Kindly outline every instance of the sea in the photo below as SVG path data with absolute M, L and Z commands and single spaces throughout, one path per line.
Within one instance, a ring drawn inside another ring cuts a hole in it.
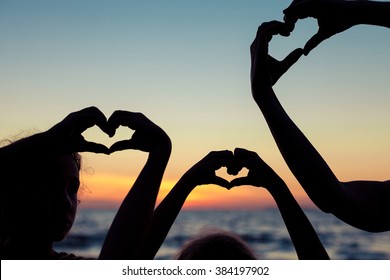
M 181 211 L 155 258 L 163 260 L 173 259 L 175 254 L 184 243 L 198 233 L 205 230 L 218 228 L 234 232 L 243 238 L 257 254 L 258 258 L 266 260 L 295 260 L 297 256 L 285 226 L 278 209 L 261 209 L 263 210 L 237 211 L 213 210 Z M 336 260 L 390 260 L 390 232 L 380 233 L 370 233 L 355 228 L 341 221 L 330 214 L 327 214 L 315 209 L 303 209 L 316 231 L 331 259 Z M 80 209 L 77 216 L 74 226 L 66 239 L 55 244 L 55 249 L 64 252 L 73 253 L 79 256 L 94 258 L 98 256 L 103 242 L 110 225 L 116 213 L 116 210 L 98 209 Z

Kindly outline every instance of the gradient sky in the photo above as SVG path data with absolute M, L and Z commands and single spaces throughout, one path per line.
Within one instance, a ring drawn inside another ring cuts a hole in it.
M 263 21 L 283 19 L 282 11 L 291 2 L 286 0 L 197 0 L 138 1 L 60 0 L 0 0 L 0 139 L 46 130 L 70 113 L 92 105 L 96 106 L 108 117 L 117 109 L 142 112 L 166 131 L 173 141 L 173 152 L 162 185 L 160 198 L 164 196 L 183 173 L 210 151 L 241 147 L 256 151 L 283 178 L 302 205 L 312 205 L 282 159 L 261 113 L 251 97 L 249 79 L 250 62 L 249 48 L 258 27 Z M 324 157 L 340 180 L 388 180 L 390 167 L 390 81 L 389 77 L 390 55 L 390 32 L 383 27 L 357 26 L 324 42 L 307 57 L 303 57 L 275 86 L 275 90 L 287 112 Z M 82 176 L 86 187 L 81 197 L 84 205 L 116 206 L 124 197 L 146 160 L 146 155 L 138 151 L 127 151 L 109 156 L 84 153 L 85 169 Z M 228 191 L 215 186 L 201 186 L 195 190 L 186 203 L 187 208 L 205 207 L 220 208 L 273 206 L 273 201 L 265 190 L 248 187 Z M 292 50 L 303 45 L 316 31 L 316 21 L 308 19 L 299 23 L 290 38 L 274 38 L 270 45 L 271 54 L 280 59 Z M 131 135 L 131 131 L 121 128 L 114 139 L 109 139 L 97 129 L 92 128 L 84 134 L 87 139 L 108 145 Z M 222 169 L 218 174 L 228 178 Z

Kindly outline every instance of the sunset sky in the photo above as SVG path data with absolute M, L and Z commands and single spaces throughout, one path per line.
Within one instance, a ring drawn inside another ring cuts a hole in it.
M 18 135 L 27 135 L 50 128 L 71 112 L 94 105 L 108 117 L 117 109 L 143 113 L 167 132 L 173 143 L 172 155 L 162 184 L 160 198 L 164 196 L 185 171 L 211 151 L 240 147 L 255 151 L 284 179 L 299 202 L 306 207 L 312 205 L 282 159 L 263 117 L 251 96 L 249 79 L 250 63 L 249 48 L 258 27 L 263 21 L 282 20 L 282 11 L 291 2 L 286 0 L 173 0 L 159 1 L 131 0 L 127 1 L 77 0 L 0 0 L 0 139 L 11 139 Z M 390 57 L 390 31 L 381 27 L 357 26 L 324 42 L 309 55 L 300 59 L 275 87 L 277 95 L 288 113 L 323 156 L 340 180 L 388 180 L 390 167 L 390 81 L 389 77 Z M 139 151 L 126 151 L 108 156 L 84 153 L 84 169 L 82 173 L 84 188 L 81 198 L 83 206 L 117 207 L 128 191 L 146 161 L 146 154 Z M 242 187 L 228 191 L 218 186 L 199 186 L 187 200 L 186 208 L 254 208 L 274 206 L 273 201 L 265 190 L 251 187 Z M 309 19 L 299 22 L 290 38 L 276 37 L 270 44 L 270 53 L 280 60 L 292 50 L 303 45 L 317 30 L 315 20 Z M 129 138 L 132 132 L 127 129 L 120 129 L 114 138 L 110 139 L 95 127 L 83 133 L 87 139 L 109 145 L 120 139 Z M 219 170 L 222 177 L 230 178 L 224 170 Z

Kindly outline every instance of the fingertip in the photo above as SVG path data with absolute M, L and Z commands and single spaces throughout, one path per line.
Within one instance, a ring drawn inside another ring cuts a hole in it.
M 110 149 L 105 146 L 101 148 L 101 153 L 108 155 L 110 154 Z
M 293 51 L 295 57 L 296 56 L 299 60 L 299 57 L 305 54 L 305 50 L 302 48 L 298 48 Z
M 227 172 L 229 175 L 236 176 L 239 172 L 241 170 L 238 170 L 238 167 L 233 167 L 235 168 L 231 167 L 229 167 L 227 168 Z
M 287 29 L 282 31 L 278 34 L 284 37 L 286 37 L 290 36 L 291 32 Z
M 114 144 L 110 146 L 109 151 L 111 153 L 113 153 L 120 150 L 117 144 L 118 143 L 114 143 Z
M 236 178 L 232 180 L 229 184 L 230 188 L 246 185 L 248 185 L 248 178 L 246 177 L 239 177 L 241 178 Z
M 249 150 L 247 150 L 243 148 L 236 148 L 234 151 L 234 156 L 236 160 L 239 160 L 245 158 L 245 155 L 249 153 Z
M 99 151 L 99 153 L 105 154 L 109 154 L 109 149 L 105 147 L 104 148 L 102 147 Z
M 306 56 L 310 53 L 311 50 L 307 48 L 304 48 L 303 51 L 303 55 Z
M 230 190 L 236 186 L 229 184 L 230 185 L 225 188 L 228 190 Z
M 233 152 L 230 150 L 224 150 L 220 152 L 224 153 L 224 155 L 228 158 L 232 158 L 233 156 Z
M 104 127 L 104 131 L 111 139 L 116 133 L 117 128 L 118 130 L 119 124 L 112 122 L 108 122 L 106 126 Z
M 283 20 L 287 25 L 294 28 L 294 27 L 298 20 L 296 19 L 298 18 L 294 18 L 287 14 L 289 13 L 286 8 L 286 10 L 283 11 L 284 15 Z

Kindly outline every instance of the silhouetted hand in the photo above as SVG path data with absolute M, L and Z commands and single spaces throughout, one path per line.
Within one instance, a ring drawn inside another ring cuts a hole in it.
M 273 170 L 273 169 L 266 164 L 255 152 L 240 148 L 236 148 L 234 152 L 234 162 L 239 166 L 247 168 L 249 171 L 246 177 L 242 177 L 234 179 L 230 182 L 230 187 L 245 185 L 250 185 L 259 187 L 263 187 L 269 189 L 279 184 L 282 180 Z
M 141 113 L 137 113 L 124 111 L 115 111 L 111 116 L 107 122 L 109 134 L 111 136 L 115 134 L 116 129 L 120 126 L 125 126 L 135 131 L 131 138 L 127 140 L 123 140 L 115 143 L 110 147 L 110 153 L 123 150 L 130 149 L 140 150 L 146 152 L 162 151 L 161 149 L 171 149 L 171 141 L 167 134 L 158 126 L 151 121 Z
M 106 146 L 97 143 L 86 141 L 81 134 L 87 129 L 95 125 L 97 125 L 103 132 L 107 133 L 106 118 L 102 112 L 97 107 L 89 107 L 82 110 L 69 114 L 65 119 L 48 130 L 45 134 L 49 139 L 49 144 L 54 150 L 64 152 L 86 152 L 103 153 L 108 154 L 109 150 Z
M 303 54 L 303 50 L 299 48 L 293 51 L 282 61 L 278 61 L 268 54 L 268 45 L 274 35 L 278 35 L 289 36 L 289 32 L 288 27 L 284 22 L 272 21 L 263 23 L 258 29 L 255 40 L 253 42 L 250 48 L 251 56 L 251 78 L 252 92 L 255 99 L 260 98 L 257 95 L 259 91 L 262 91 L 264 87 L 272 87 L 276 82 Z
M 351 13 L 349 7 L 352 2 L 359 2 L 359 0 L 352 1 L 340 0 L 295 0 L 288 8 L 284 10 L 285 18 L 285 22 L 289 25 L 291 30 L 298 19 L 303 19 L 308 17 L 312 17 L 317 19 L 319 30 L 312 38 L 311 37 L 304 47 L 304 54 L 306 55 L 323 41 L 338 33 L 342 32 L 357 24 L 358 23 L 353 13 Z
M 206 156 L 192 167 L 183 175 L 183 179 L 190 185 L 193 186 L 209 184 L 213 184 L 221 186 L 229 189 L 229 182 L 226 180 L 216 175 L 215 171 L 230 164 L 233 158 L 233 152 L 226 150 L 224 151 L 212 151 Z

